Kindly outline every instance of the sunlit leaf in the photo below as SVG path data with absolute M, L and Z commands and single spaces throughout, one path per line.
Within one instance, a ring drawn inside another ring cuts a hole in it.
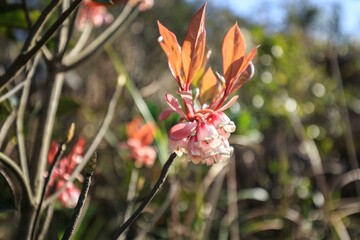
M 191 21 L 186 34 L 182 47 L 182 53 L 181 53 L 183 68 L 186 79 L 187 86 L 189 86 L 191 82 L 197 74 L 203 65 L 205 48 L 206 39 L 205 22 L 205 13 L 206 3 L 197 13 L 196 13 Z
M 225 80 L 229 80 L 233 78 L 237 75 L 240 68 L 242 64 L 242 60 L 245 54 L 246 48 L 245 41 L 243 36 L 236 22 L 230 29 L 225 36 L 222 47 L 223 63 L 223 69 Z
M 208 68 L 208 69 L 205 73 L 200 83 L 200 96 L 199 94 L 200 103 L 203 104 L 207 102 L 210 99 L 214 98 L 218 91 L 218 82 L 216 77 L 213 72 L 211 68 Z
M 180 68 L 181 70 L 181 56 L 180 47 L 177 40 L 176 36 L 158 21 L 158 24 L 160 35 L 159 41 L 160 45 L 167 56 L 168 58 L 168 63 L 173 75 L 181 85 L 184 84 L 184 79 L 182 79 L 181 73 Z

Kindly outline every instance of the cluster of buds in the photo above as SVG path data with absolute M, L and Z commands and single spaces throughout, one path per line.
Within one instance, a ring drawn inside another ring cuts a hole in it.
M 85 144 L 85 140 L 83 138 L 79 138 L 69 155 L 62 157 L 57 163 L 52 173 L 49 183 L 49 189 L 47 192 L 47 196 L 63 187 L 66 183 L 66 188 L 61 193 L 58 198 L 62 205 L 69 208 L 74 207 L 76 204 L 80 195 L 80 190 L 73 182 L 68 183 L 67 182 L 77 165 L 82 162 L 83 158 Z M 51 144 L 48 155 L 48 164 L 50 165 L 54 160 L 54 158 L 59 148 L 59 144 L 54 141 Z
M 169 106 L 158 118 L 163 121 L 171 114 L 176 112 L 181 116 L 180 121 L 169 130 L 170 149 L 180 155 L 186 154 L 188 159 L 196 164 L 201 163 L 209 165 L 229 159 L 233 151 L 228 141 L 230 134 L 235 131 L 236 127 L 223 111 L 228 108 L 237 100 L 238 96 L 229 97 L 253 76 L 254 70 L 252 60 L 256 54 L 256 48 L 252 49 L 247 56 L 245 42 L 242 34 L 236 22 L 227 33 L 223 41 L 222 49 L 223 61 L 223 75 L 215 74 L 212 69 L 205 66 L 210 54 L 206 51 L 205 4 L 194 16 L 189 26 L 183 43 L 180 47 L 174 34 L 158 21 L 160 35 L 159 40 L 160 45 L 167 56 L 170 70 L 179 85 L 178 94 L 182 104 L 171 94 L 166 94 L 166 101 Z
M 134 162 L 136 167 L 140 167 L 144 166 L 149 167 L 153 166 L 156 156 L 156 151 L 154 147 L 150 145 L 153 142 L 155 130 L 155 125 L 152 123 L 142 124 L 140 118 L 136 118 L 126 125 L 126 131 L 127 139 L 126 143 L 121 143 L 119 147 L 129 150 L 130 157 Z

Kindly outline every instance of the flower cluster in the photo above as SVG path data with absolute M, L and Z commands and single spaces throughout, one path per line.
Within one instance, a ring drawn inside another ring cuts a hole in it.
M 141 167 L 143 166 L 150 167 L 154 164 L 156 156 L 156 152 L 155 148 L 149 145 L 153 142 L 154 137 L 155 127 L 153 123 L 149 123 L 142 125 L 140 118 L 136 118 L 126 125 L 126 131 L 127 139 L 126 143 L 121 143 L 120 147 L 128 149 L 130 153 L 130 157 L 135 163 L 135 167 Z
M 85 141 L 83 138 L 79 138 L 69 155 L 62 157 L 58 162 L 53 170 L 49 183 L 49 189 L 47 195 L 51 194 L 51 192 L 55 191 L 61 188 L 66 184 L 67 185 L 64 191 L 60 194 L 58 198 L 64 207 L 74 207 L 78 200 L 80 194 L 80 190 L 72 182 L 67 184 L 67 181 L 76 167 L 83 159 L 84 149 L 85 145 Z M 54 160 L 54 158 L 58 150 L 59 146 L 57 142 L 53 141 L 51 144 L 48 155 L 48 163 L 51 164 Z
M 254 68 L 251 62 L 256 54 L 256 48 L 252 49 L 250 53 L 246 55 L 245 41 L 236 22 L 225 36 L 222 47 L 223 63 L 223 75 L 215 74 L 212 69 L 205 66 L 210 54 L 206 51 L 205 4 L 194 16 L 189 26 L 182 47 L 178 44 L 176 36 L 158 21 L 160 35 L 159 40 L 160 45 L 167 56 L 170 69 L 179 86 L 178 94 L 182 104 L 171 94 L 166 94 L 166 100 L 170 108 L 166 109 L 158 118 L 163 121 L 171 114 L 176 112 L 181 116 L 180 121 L 169 130 L 170 149 L 179 155 L 186 154 L 189 160 L 195 163 L 203 163 L 209 165 L 227 160 L 231 156 L 233 149 L 229 144 L 228 139 L 231 133 L 235 131 L 236 126 L 223 111 L 228 108 L 237 100 L 238 96 L 234 96 L 229 100 L 230 95 L 236 91 L 247 81 L 251 78 L 254 72 Z

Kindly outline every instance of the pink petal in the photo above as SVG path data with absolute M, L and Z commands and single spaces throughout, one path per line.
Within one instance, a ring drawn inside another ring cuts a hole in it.
M 172 109 L 176 112 L 180 114 L 182 117 L 186 118 L 186 116 L 183 111 L 177 99 L 170 94 L 166 94 L 166 96 L 165 97 L 167 102 L 171 109 Z
M 179 123 L 175 125 L 170 129 L 169 134 L 169 138 L 174 141 L 179 141 L 189 136 L 195 131 L 197 124 L 197 122 L 187 122 L 183 123 Z
M 228 108 L 235 103 L 239 96 L 237 95 L 233 97 L 229 100 L 229 101 L 220 108 L 215 111 L 219 112 L 222 112 Z
M 171 114 L 175 112 L 173 109 L 167 109 L 162 112 L 161 113 L 158 118 L 161 122 L 162 121 L 168 118 Z

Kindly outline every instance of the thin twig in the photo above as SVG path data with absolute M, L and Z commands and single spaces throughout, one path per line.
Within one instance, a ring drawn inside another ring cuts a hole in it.
M 21 170 L 17 164 L 10 158 L 6 155 L 4 153 L 0 152 L 0 160 L 6 167 L 6 168 L 14 174 L 20 184 L 20 185 L 22 189 L 22 196 L 25 196 L 25 198 L 29 203 L 30 204 L 34 204 L 34 199 L 33 194 L 29 185 L 28 182 L 26 182 L 23 174 Z
M 74 209 L 73 214 L 66 230 L 62 238 L 62 240 L 67 240 L 71 238 L 74 232 L 80 216 L 91 184 L 91 178 L 94 172 L 96 166 L 97 160 L 97 156 L 96 151 L 91 159 L 88 163 L 86 170 L 86 175 L 83 184 L 79 199 L 75 208 Z
M 28 101 L 30 90 L 31 85 L 31 81 L 35 73 L 35 70 L 38 64 L 42 54 L 38 54 L 35 58 L 29 71 L 26 76 L 25 83 L 21 97 L 16 122 L 16 126 L 18 146 L 20 162 L 24 177 L 27 182 L 31 182 L 29 180 L 29 176 L 27 160 L 26 153 L 25 139 L 23 131 L 24 131 L 24 117 L 26 108 Z
M 124 221 L 130 217 L 131 213 L 133 210 L 134 204 L 134 200 L 136 196 L 136 189 L 139 177 L 139 171 L 137 168 L 133 168 L 131 174 L 129 187 L 127 196 L 127 200 L 128 204 L 124 215 Z M 123 235 L 119 237 L 119 240 L 125 240 L 126 236 L 126 229 Z
M 171 166 L 176 157 L 176 153 L 172 153 L 169 158 L 166 162 L 163 167 L 160 175 L 157 181 L 154 186 L 150 192 L 146 197 L 144 200 L 129 219 L 123 224 L 120 227 L 115 233 L 116 238 L 119 238 L 122 233 L 135 221 L 143 210 L 149 203 L 162 186 L 168 174 L 169 169 Z
M 23 82 L 22 82 L 17 85 L 12 89 L 6 93 L 4 95 L 0 97 L 0 103 L 6 100 L 18 92 L 25 84 L 24 80 Z
M 22 6 L 25 17 L 25 19 L 29 29 L 32 27 L 32 22 L 30 17 L 30 13 L 26 0 L 21 0 L 21 6 Z
M 75 45 L 66 57 L 66 58 L 70 59 L 73 58 L 80 53 L 81 50 L 83 49 L 87 42 L 91 34 L 93 27 L 91 26 L 93 25 L 88 22 L 87 22 L 78 40 L 77 40 Z
M 111 25 L 100 35 L 93 41 L 82 51 L 77 55 L 69 57 L 65 57 L 63 63 L 64 67 L 60 71 L 67 71 L 76 67 L 84 62 L 84 61 L 88 60 L 90 56 L 92 56 L 106 44 L 113 40 L 117 35 L 119 33 L 126 29 L 129 24 L 134 20 L 138 13 L 138 10 L 136 9 L 132 12 L 131 12 L 133 8 L 131 4 L 127 3 L 125 7 L 121 13 Z
M 53 216 L 54 206 L 51 205 L 47 207 L 46 215 L 44 223 L 42 224 L 41 231 L 38 236 L 37 240 L 43 240 L 45 237 L 47 233 Z
M 36 38 L 43 28 L 46 22 L 49 18 L 56 7 L 60 2 L 60 0 L 53 0 L 46 6 L 44 10 L 42 10 L 40 15 L 39 17 L 32 28 L 24 43 L 22 50 L 22 52 L 27 51 L 28 49 Z
M 48 106 L 46 118 L 41 138 L 41 146 L 38 158 L 38 162 L 35 170 L 36 174 L 34 181 L 34 185 L 38 190 L 43 189 L 44 181 L 43 175 L 45 172 L 47 162 L 48 150 L 50 146 L 52 130 L 54 125 L 56 114 L 61 93 L 64 80 L 64 74 L 57 74 L 55 78 L 54 83 L 49 101 L 49 106 Z M 37 191 L 35 194 L 36 198 L 40 200 L 41 196 L 41 191 Z
M 108 129 L 115 112 L 116 106 L 118 101 L 121 94 L 121 91 L 125 81 L 123 75 L 119 75 L 117 83 L 116 88 L 112 97 L 109 103 L 109 107 L 102 123 L 93 141 L 88 149 L 85 154 L 82 162 L 76 168 L 68 179 L 67 183 L 73 182 L 80 173 L 87 163 L 92 155 L 95 151 L 102 140 Z M 44 207 L 48 206 L 52 201 L 56 200 L 59 195 L 66 189 L 66 183 L 60 189 L 50 196 L 44 201 Z
M 36 42 L 34 46 L 25 52 L 21 52 L 19 56 L 14 60 L 10 66 L 6 71 L 4 75 L 0 76 L 0 92 L 3 87 L 17 75 L 18 73 L 26 64 L 42 47 L 52 36 L 55 32 L 62 24 L 74 10 L 78 7 L 82 0 L 74 0 L 71 4 L 69 8 L 60 15 L 57 19 L 49 28 L 40 39 Z
M 168 208 L 174 198 L 176 194 L 180 188 L 180 185 L 178 181 L 177 181 L 173 183 L 172 184 L 170 180 L 170 190 L 167 195 L 166 198 L 162 203 L 162 205 L 158 208 L 156 212 L 149 222 L 148 222 L 146 226 L 142 227 L 142 228 L 138 234 L 135 239 L 137 240 L 141 240 L 145 238 L 145 236 L 152 228 L 165 212 Z
M 1 149 L 8 132 L 11 126 L 15 120 L 17 114 L 15 110 L 13 110 L 10 115 L 9 114 L 7 118 L 1 127 L 0 134 L 0 149 Z
M 46 192 L 48 184 L 52 176 L 53 170 L 57 163 L 59 161 L 63 154 L 66 149 L 66 141 L 65 141 L 61 143 L 60 144 L 60 145 L 49 168 L 47 175 L 44 181 L 43 189 L 42 190 L 39 204 L 36 210 L 36 212 L 34 222 L 31 233 L 31 239 L 36 239 L 36 231 L 38 226 L 40 213 L 41 213 L 42 207 Z
M 69 18 L 67 18 L 63 23 L 60 28 L 60 32 L 59 37 L 57 51 L 57 57 L 61 58 L 63 55 L 66 49 L 66 46 L 68 41 L 68 37 L 70 37 L 69 32 Z M 70 1 L 68 0 L 63 0 L 62 5 L 62 11 L 64 11 L 69 7 L 70 3 Z

